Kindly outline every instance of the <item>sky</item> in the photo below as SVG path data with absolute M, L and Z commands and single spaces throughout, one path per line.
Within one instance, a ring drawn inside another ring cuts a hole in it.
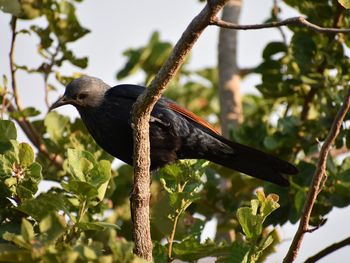
M 147 43 L 151 33 L 156 30 L 161 33 L 161 39 L 175 43 L 179 38 L 191 20 L 204 6 L 196 0 L 157 0 L 139 1 L 135 0 L 123 1 L 101 0 L 85 0 L 77 6 L 77 15 L 82 25 L 92 32 L 70 46 L 78 56 L 89 56 L 89 65 L 87 69 L 81 70 L 65 64 L 62 69 L 62 74 L 71 74 L 76 71 L 101 78 L 108 84 L 113 85 L 124 83 L 131 83 L 136 84 L 141 81 L 141 76 L 136 76 L 118 81 L 115 77 L 117 71 L 123 67 L 125 59 L 121 54 L 128 48 L 141 46 Z M 301 250 L 296 262 L 301 262 L 321 249 L 350 235 L 350 228 L 348 224 L 350 216 L 350 208 L 344 209 L 335 209 L 327 216 L 328 220 L 325 226 L 311 234 L 306 234 Z M 281 40 L 281 36 L 277 29 L 263 29 L 265 30 L 239 31 L 238 50 L 238 63 L 240 67 L 251 67 L 257 65 L 261 62 L 261 52 L 265 45 L 272 40 Z M 194 47 L 191 56 L 190 67 L 194 69 L 217 65 L 217 51 L 218 27 L 209 27 L 204 32 Z M 36 75 L 29 76 L 22 72 L 18 72 L 18 84 L 22 102 L 24 106 L 34 106 L 42 110 L 42 116 L 46 114 L 47 109 L 43 102 L 43 82 L 40 76 Z M 251 24 L 260 23 L 269 17 L 273 0 L 244 0 L 240 22 L 242 24 Z M 34 37 L 24 35 L 18 38 L 15 54 L 15 60 L 20 63 L 35 66 L 41 63 L 36 51 L 37 41 Z M 8 55 L 10 44 L 9 15 L 0 13 L 0 78 L 4 73 L 9 76 Z M 268 258 L 268 262 L 281 262 L 289 246 L 296 229 L 297 225 L 286 224 L 280 228 L 283 240 L 276 253 Z M 350 245 L 318 262 L 342 262 L 350 257 Z M 243 80 L 241 88 L 243 93 L 248 92 L 256 92 L 253 86 L 259 82 L 259 77 L 255 75 Z M 297 15 L 295 11 L 282 4 L 281 18 L 286 18 Z M 58 111 L 74 118 L 78 116 L 77 112 L 71 107 L 63 107 Z M 55 93 L 50 94 L 50 101 L 53 102 L 64 90 L 63 86 Z M 27 28 L 31 23 L 20 21 L 19 28 Z M 38 18 L 35 22 L 42 25 L 45 20 Z M 19 134 L 19 140 L 26 141 L 25 135 Z

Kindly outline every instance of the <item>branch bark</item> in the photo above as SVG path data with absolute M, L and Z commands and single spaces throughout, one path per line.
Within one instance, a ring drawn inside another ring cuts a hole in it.
M 313 256 L 308 258 L 305 262 L 306 263 L 311 263 L 315 262 L 328 255 L 336 251 L 337 250 L 349 245 L 350 245 L 350 237 L 347 238 L 339 242 L 333 244 L 323 249 Z
M 254 30 L 258 29 L 271 28 L 285 26 L 301 26 L 306 27 L 311 30 L 322 33 L 349 33 L 350 29 L 332 28 L 327 28 L 321 27 L 312 23 L 308 21 L 303 17 L 302 16 L 298 16 L 298 17 L 287 18 L 287 19 L 280 21 L 261 24 L 243 25 L 241 25 L 224 21 L 217 18 L 217 17 L 211 21 L 211 25 L 214 25 L 225 28 L 239 30 Z
M 237 32 L 226 28 L 221 28 L 219 35 L 218 60 L 219 82 L 220 111 L 221 129 L 223 135 L 228 138 L 231 130 L 236 129 L 243 120 L 240 86 L 240 80 L 239 69 L 237 63 Z M 232 23 L 238 23 L 242 3 L 241 0 L 230 0 L 227 5 L 223 8 L 222 19 L 226 21 L 230 21 Z
M 152 261 L 152 245 L 150 232 L 149 211 L 150 189 L 149 190 L 150 178 L 150 153 L 149 130 L 149 124 L 150 114 L 155 104 L 160 97 L 169 82 L 174 76 L 204 29 L 209 25 L 221 8 L 225 5 L 228 0 L 209 0 L 207 4 L 204 8 L 191 22 L 180 38 L 169 57 L 156 76 L 151 83 L 149 87 L 138 99 L 134 105 L 133 112 L 134 142 L 134 184 L 130 199 L 132 212 L 133 232 L 133 239 L 135 243 L 134 253 L 139 256 L 149 261 Z
M 350 89 L 348 89 L 347 94 L 343 102 L 342 106 L 339 110 L 334 120 L 330 131 L 322 146 L 320 151 L 319 160 L 317 164 L 317 168 L 313 176 L 313 179 L 311 183 L 306 201 L 304 205 L 302 216 L 299 225 L 287 254 L 282 262 L 286 263 L 293 262 L 297 256 L 299 250 L 305 233 L 309 232 L 309 222 L 312 210 L 315 202 L 318 195 L 322 189 L 323 183 L 326 178 L 326 163 L 328 155 L 331 149 L 333 143 L 339 133 L 342 124 L 345 116 L 349 109 L 350 105 Z

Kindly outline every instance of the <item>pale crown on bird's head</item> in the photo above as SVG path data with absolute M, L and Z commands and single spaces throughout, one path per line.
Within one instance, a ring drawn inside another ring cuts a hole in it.
M 100 79 L 93 77 L 88 76 L 84 76 L 74 80 L 67 85 L 64 95 L 65 99 L 72 101 L 73 106 L 88 107 L 96 107 L 100 106 L 103 101 L 105 92 L 111 87 L 105 83 Z

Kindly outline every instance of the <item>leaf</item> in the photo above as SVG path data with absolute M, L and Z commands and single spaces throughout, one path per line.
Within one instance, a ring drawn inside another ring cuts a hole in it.
M 261 235 L 262 231 L 262 227 L 263 219 L 260 215 L 256 215 L 253 210 L 252 208 L 246 207 L 242 207 L 237 210 L 237 218 L 239 222 L 242 227 L 243 231 L 246 236 L 248 240 L 257 240 L 257 238 Z
M 204 257 L 213 256 L 218 257 L 218 262 L 230 262 L 235 263 L 248 262 L 246 261 L 249 250 L 249 246 L 243 243 L 233 242 L 232 245 L 227 245 L 223 243 L 222 244 L 218 244 L 210 240 L 203 243 L 198 243 L 195 238 L 190 238 L 178 243 L 173 243 L 173 254 L 174 258 L 179 259 L 183 261 L 195 261 Z
M 85 230 L 92 230 L 101 231 L 106 229 L 109 228 L 117 230 L 120 230 L 120 228 L 118 225 L 105 222 L 81 222 L 77 223 L 77 225 L 80 229 Z
M 218 257 L 217 261 L 215 262 L 222 263 L 251 263 L 249 260 L 249 254 L 250 248 L 247 244 L 238 242 L 234 242 L 232 245 L 232 247 L 228 252 L 226 255 Z
M 27 220 L 24 218 L 22 219 L 21 230 L 21 234 L 26 243 L 31 243 L 32 239 L 34 239 L 34 232 L 32 224 Z
M 63 116 L 59 114 L 56 112 L 51 112 L 46 115 L 44 122 L 44 124 L 49 135 L 52 140 L 58 144 L 60 143 L 60 142 L 63 138 L 66 127 L 69 122 L 69 121 L 68 117 Z
M 63 211 L 67 214 L 69 214 L 69 210 L 68 201 L 64 195 L 60 193 L 55 193 L 50 192 L 46 193 L 42 193 L 34 199 L 26 200 L 17 208 L 20 212 L 21 211 L 34 218 L 38 222 L 53 212 Z
M 338 0 L 338 1 L 344 8 L 349 9 L 350 9 L 350 0 Z
M 265 60 L 270 59 L 274 55 L 281 52 L 285 53 L 287 52 L 287 48 L 285 44 L 286 43 L 280 42 L 272 42 L 268 43 L 263 52 L 263 57 Z
M 44 219 L 40 221 L 39 225 L 40 231 L 41 233 L 45 233 L 46 241 L 48 242 L 52 242 L 56 240 L 59 236 L 65 232 L 66 223 L 65 222 L 63 217 L 55 213 L 52 213 L 44 218 Z
M 0 0 L 0 10 L 5 13 L 9 13 L 15 16 L 17 16 L 19 15 L 21 11 L 21 7 L 19 1 L 17 0 Z
M 30 250 L 26 249 L 20 248 L 17 246 L 10 244 L 5 244 L 1 243 L 0 246 L 0 262 L 7 262 L 7 263 L 11 262 L 16 263 L 20 262 L 29 263 L 34 263 L 38 261 L 33 259 L 32 258 L 32 254 Z
M 99 201 L 102 201 L 105 196 L 106 191 L 111 177 L 111 164 L 110 162 L 105 160 L 101 160 L 98 165 L 98 178 L 94 177 L 94 174 L 93 176 L 89 181 L 98 188 L 98 190 L 97 188 L 98 193 L 97 197 Z M 98 180 L 93 180 L 96 179 Z
M 39 111 L 33 107 L 28 107 L 20 111 L 15 111 L 10 114 L 12 118 L 17 119 L 19 119 L 25 117 L 25 118 L 37 116 L 40 114 L 40 111 Z
M 153 248 L 152 253 L 154 262 L 157 263 L 163 263 L 168 261 L 168 251 L 166 247 L 166 246 L 161 245 L 159 242 L 155 241 L 153 244 Z
M 14 234 L 13 233 L 5 232 L 2 237 L 4 240 L 12 242 L 20 247 L 30 249 L 30 244 L 29 244 L 24 240 L 23 236 Z
M 72 180 L 67 183 L 62 182 L 61 184 L 64 189 L 77 195 L 81 201 L 86 200 L 92 200 L 98 197 L 98 192 L 96 188 L 92 185 L 88 183 L 81 181 Z
M 96 162 L 92 154 L 86 151 L 83 151 L 75 149 L 68 149 L 67 152 L 67 162 L 70 174 L 74 176 L 77 179 L 81 181 L 87 181 L 86 174 L 87 173 L 91 170 L 96 163 Z
M 266 198 L 263 190 L 258 190 L 257 193 L 258 199 L 260 203 L 260 210 L 259 212 L 263 219 L 263 221 L 265 220 L 267 216 L 275 210 L 279 208 L 278 199 L 279 201 L 279 196 L 275 194 L 269 194 Z
M 26 179 L 29 179 L 33 184 L 34 182 L 36 186 L 37 185 L 41 182 L 42 178 L 42 167 L 39 163 L 35 162 L 34 162 L 27 168 L 26 173 Z
M 16 140 L 17 136 L 17 133 L 16 128 L 13 122 L 8 120 L 0 120 L 0 142 L 2 142 L 12 140 Z
M 27 143 L 21 143 L 20 142 L 18 150 L 19 148 L 18 156 L 20 164 L 23 167 L 27 167 L 31 165 L 34 161 L 34 154 L 33 150 L 29 144 Z
M 312 64 L 316 51 L 316 46 L 312 38 L 310 33 L 300 32 L 293 35 L 291 42 L 291 47 L 294 58 L 298 65 L 301 69 L 303 71 L 309 71 Z

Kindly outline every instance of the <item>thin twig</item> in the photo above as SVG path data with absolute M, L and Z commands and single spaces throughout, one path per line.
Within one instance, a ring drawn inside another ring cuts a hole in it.
M 280 9 L 278 4 L 278 0 L 274 0 L 273 3 L 273 15 L 274 15 L 276 20 L 279 21 L 281 20 L 279 18 L 278 15 L 280 11 Z M 282 28 L 283 27 L 277 27 L 280 33 L 284 44 L 287 45 L 287 39 L 285 34 Z
M 323 249 L 313 256 L 308 258 L 304 263 L 311 263 L 315 262 L 328 255 L 332 253 L 337 250 L 349 245 L 350 245 L 350 237 L 347 238 L 339 242 L 333 244 Z
M 302 26 L 306 27 L 311 30 L 322 33 L 350 33 L 350 29 L 331 28 L 327 28 L 321 27 L 312 23 L 308 21 L 303 17 L 301 16 L 297 16 L 299 17 L 294 17 L 290 18 L 280 21 L 273 22 L 261 24 L 243 25 L 236 24 L 227 22 L 220 19 L 216 17 L 212 20 L 210 24 L 213 25 L 226 28 L 238 30 L 252 30 L 277 27 L 293 25 L 296 26 Z
M 285 263 L 293 262 L 297 255 L 303 239 L 305 233 L 307 233 L 309 228 L 309 222 L 312 210 L 324 178 L 326 175 L 326 163 L 328 155 L 331 149 L 333 143 L 339 132 L 345 116 L 349 109 L 350 105 L 350 88 L 348 88 L 347 94 L 343 102 L 343 104 L 339 110 L 334 120 L 330 131 L 322 146 L 320 151 L 319 160 L 317 164 L 317 168 L 313 176 L 313 179 L 309 188 L 309 191 L 306 202 L 305 202 L 301 219 L 298 228 L 288 252 L 283 261 Z
M 12 88 L 16 106 L 17 106 L 18 110 L 22 110 L 22 108 L 21 104 L 19 100 L 17 88 L 16 77 L 15 75 L 16 71 L 16 66 L 14 62 L 14 54 L 16 39 L 17 34 L 16 30 L 17 22 L 17 17 L 13 16 L 12 17 L 10 24 L 12 33 L 10 50 L 9 54 L 10 68 L 11 74 Z
M 17 124 L 18 124 L 25 134 L 29 140 L 37 149 L 41 154 L 50 160 L 52 164 L 56 166 L 58 169 L 62 169 L 63 163 L 63 159 L 60 155 L 52 153 L 50 153 L 44 143 L 43 143 L 41 138 L 32 125 L 26 118 L 16 118 L 15 120 Z M 4 95 L 5 94 L 0 95 L 5 103 L 7 111 L 10 113 L 17 111 L 15 107 Z
M 149 88 L 140 96 L 134 105 L 132 122 L 134 127 L 134 131 L 133 135 L 134 139 L 134 184 L 130 200 L 132 212 L 133 232 L 133 239 L 135 243 L 134 253 L 148 261 L 152 261 L 152 244 L 150 232 L 149 215 L 149 205 L 150 191 L 149 187 L 150 177 L 150 153 L 149 130 L 149 124 L 150 114 L 155 104 L 165 89 L 170 80 L 173 78 L 202 32 L 214 18 L 219 11 L 229 0 L 210 0 L 204 8 L 192 21 L 184 32 L 167 60 L 151 83 Z
M 31 142 L 38 150 L 42 154 L 50 160 L 57 168 L 62 169 L 63 161 L 62 157 L 58 155 L 50 153 L 45 145 L 42 141 L 41 137 L 29 121 L 25 117 L 14 119 L 21 128 Z M 21 104 L 19 100 L 16 77 L 16 66 L 14 62 L 14 55 L 16 39 L 17 34 L 16 30 L 17 22 L 17 17 L 13 16 L 10 24 L 12 33 L 11 44 L 9 56 L 11 73 L 11 79 L 13 94 L 15 102 L 15 106 L 8 100 L 6 98 L 5 94 L 1 94 L 4 103 L 7 104 L 7 109 L 9 113 L 22 110 Z
M 48 80 L 54 66 L 57 61 L 56 60 L 57 55 L 59 54 L 60 47 L 61 46 L 57 45 L 54 53 L 49 53 L 50 57 L 51 55 L 49 64 L 43 64 L 44 68 L 43 67 L 44 74 L 43 72 L 44 80 L 44 100 L 47 107 L 48 108 L 50 107 L 49 98 L 49 87 Z
M 179 211 L 175 216 L 173 224 L 173 226 L 171 234 L 168 240 L 168 260 L 172 260 L 172 249 L 173 243 L 175 236 L 176 231 L 179 218 L 181 214 Z

